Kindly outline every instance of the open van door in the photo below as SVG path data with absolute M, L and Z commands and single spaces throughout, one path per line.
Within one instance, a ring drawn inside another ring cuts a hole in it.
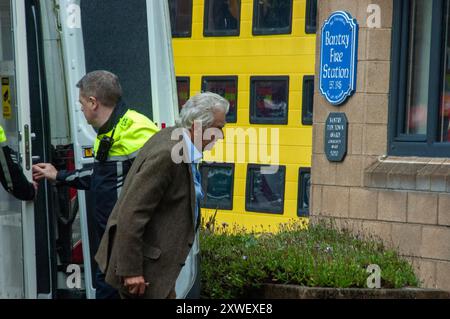
M 26 18 L 24 1 L 0 0 L 0 74 L 2 82 L 2 114 L 0 121 L 6 132 L 9 146 L 17 152 L 19 160 L 26 176 L 31 179 L 32 152 L 31 147 L 31 139 L 29 82 L 26 28 Z M 35 225 L 34 206 L 33 202 L 20 202 L 1 189 L 0 194 L 0 298 L 37 298 L 36 278 Z
M 30 180 L 33 161 L 53 163 L 58 169 L 71 169 L 89 167 L 93 162 L 92 151 L 96 133 L 86 122 L 79 105 L 76 82 L 88 72 L 99 69 L 109 70 L 118 75 L 124 90 L 124 98 L 128 105 L 148 116 L 161 127 L 173 125 L 178 112 L 171 42 L 170 24 L 167 1 L 157 0 L 46 0 L 0 0 L 0 75 L 2 79 L 2 115 L 0 123 L 5 128 L 10 146 L 17 151 L 25 173 Z M 95 298 L 94 276 L 96 267 L 94 259 L 96 242 L 90 193 L 52 185 L 42 182 L 35 202 L 20 202 L 0 189 L 0 298 Z M 198 233 L 197 239 L 176 284 L 177 298 L 198 297 L 198 293 L 192 294 L 198 280 Z
M 73 142 L 76 168 L 91 164 L 93 159 L 86 157 L 86 150 L 92 148 L 95 135 L 92 129 L 87 126 L 78 102 L 78 91 L 75 87 L 78 80 L 86 73 L 94 70 L 105 69 L 118 75 L 124 92 L 124 99 L 128 105 L 152 119 L 159 127 L 172 126 L 178 113 L 175 76 L 173 62 L 168 2 L 159 0 L 133 0 L 129 1 L 117 0 L 59 0 L 60 19 L 62 36 L 63 55 L 72 136 Z M 93 299 L 92 271 L 96 266 L 91 257 L 96 253 L 85 243 L 92 243 L 94 226 L 87 216 L 93 216 L 88 193 L 78 192 L 79 206 L 83 248 L 86 289 L 86 296 Z M 194 284 L 197 271 L 198 257 L 190 255 L 177 283 L 177 297 L 185 298 Z M 192 254 L 199 251 L 192 249 Z

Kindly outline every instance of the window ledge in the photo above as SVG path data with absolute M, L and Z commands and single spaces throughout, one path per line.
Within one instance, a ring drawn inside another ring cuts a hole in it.
M 443 192 L 450 193 L 450 159 L 431 158 L 382 156 L 364 170 L 364 187 L 375 188 L 436 192 Z

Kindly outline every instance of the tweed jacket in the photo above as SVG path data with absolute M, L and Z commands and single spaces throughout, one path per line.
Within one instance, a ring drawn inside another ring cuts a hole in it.
M 153 136 L 141 149 L 130 170 L 119 198 L 109 218 L 105 232 L 96 255 L 96 260 L 102 272 L 106 273 L 106 282 L 118 289 L 123 289 L 123 277 L 138 276 L 143 275 L 149 285 L 146 289 L 144 298 L 165 298 L 173 288 L 194 240 L 194 226 L 195 192 L 191 167 L 184 154 L 184 161 L 179 160 L 183 153 L 183 142 L 181 134 L 176 134 L 175 127 L 164 129 Z

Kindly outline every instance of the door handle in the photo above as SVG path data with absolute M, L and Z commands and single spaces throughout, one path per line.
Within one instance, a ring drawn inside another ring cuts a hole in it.
M 31 154 L 30 135 L 30 128 L 28 124 L 27 123 L 24 127 L 24 136 L 25 154 L 25 162 L 26 170 L 30 170 L 31 166 L 31 160 L 30 162 Z

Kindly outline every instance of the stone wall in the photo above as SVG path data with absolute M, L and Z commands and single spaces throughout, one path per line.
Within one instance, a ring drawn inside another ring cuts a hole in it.
M 313 147 L 312 170 L 311 213 L 313 219 L 332 217 L 338 225 L 378 236 L 384 240 L 387 245 L 398 248 L 400 252 L 411 260 L 422 282 L 423 287 L 450 290 L 450 159 L 399 157 L 387 157 L 387 146 L 392 18 L 393 12 L 393 0 L 319 0 L 318 5 L 318 24 L 316 58 L 316 77 L 314 103 Z M 329 104 L 319 92 L 319 81 L 321 27 L 330 14 L 338 10 L 348 11 L 357 20 L 360 28 L 359 37 L 357 83 L 356 93 L 342 106 L 336 107 Z M 330 163 L 324 153 L 324 134 L 326 118 L 330 112 L 345 112 L 349 122 L 347 155 L 343 163 Z M 369 29 L 366 22 L 369 15 L 367 9 L 369 4 L 378 4 L 381 8 L 381 29 Z

